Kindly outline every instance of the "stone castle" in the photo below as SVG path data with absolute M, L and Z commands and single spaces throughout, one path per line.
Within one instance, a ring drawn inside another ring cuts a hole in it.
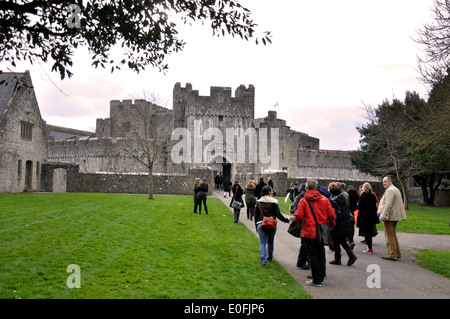
M 168 109 L 144 100 L 110 100 L 110 118 L 97 119 L 95 133 L 49 125 L 41 118 L 29 72 L 11 74 L 0 74 L 0 131 L 1 137 L 0 192 L 8 191 L 15 192 L 25 190 L 115 192 L 146 192 L 144 179 L 149 170 L 141 162 L 145 158 L 143 146 L 135 136 L 142 135 L 146 140 L 163 141 L 153 164 L 155 193 L 192 194 L 192 181 L 196 176 L 207 177 L 212 183 L 213 177 L 220 174 L 231 179 L 239 179 L 243 182 L 263 176 L 275 176 L 274 181 L 281 188 L 289 187 L 294 181 L 303 181 L 308 177 L 315 177 L 324 183 L 328 181 L 344 181 L 348 183 L 379 182 L 378 178 L 361 173 L 351 165 L 348 152 L 321 150 L 318 139 L 292 129 L 271 110 L 265 118 L 255 118 L 255 89 L 253 85 L 240 85 L 233 93 L 230 87 L 210 87 L 210 96 L 202 96 L 188 83 L 183 87 L 180 83 L 176 83 L 173 90 L 173 109 Z M 32 137 L 22 136 L 27 127 L 32 131 Z M 9 81 L 9 87 L 2 85 L 2 79 Z

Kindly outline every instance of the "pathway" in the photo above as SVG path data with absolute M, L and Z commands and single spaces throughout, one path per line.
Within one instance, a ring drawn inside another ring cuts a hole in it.
M 311 287 L 306 285 L 307 277 L 311 272 L 295 267 L 300 244 L 300 240 L 287 233 L 288 224 L 279 221 L 275 240 L 274 257 L 285 269 L 317 299 L 334 299 L 338 298 L 349 299 L 361 298 L 366 299 L 376 298 L 393 299 L 450 299 L 450 280 L 440 275 L 419 267 L 414 261 L 414 249 L 421 248 L 440 250 L 450 250 L 450 235 L 438 235 L 397 233 L 402 253 L 402 259 L 395 261 L 382 260 L 381 256 L 386 255 L 386 246 L 383 231 L 379 231 L 373 242 L 374 255 L 368 255 L 361 253 L 367 246 L 361 243 L 362 237 L 357 236 L 357 229 L 354 237 L 356 245 L 354 251 L 358 259 L 351 267 L 346 266 L 347 258 L 345 251 L 342 257 L 343 265 L 337 266 L 328 264 L 333 258 L 333 252 L 326 248 L 326 272 L 327 276 L 324 281 L 322 287 Z M 377 265 L 380 273 L 380 288 L 368 288 L 367 281 L 372 284 L 375 271 L 370 269 L 369 265 Z M 251 232 L 258 236 L 255 230 L 254 221 L 248 221 L 246 214 L 246 208 L 241 210 L 240 221 L 248 227 Z M 215 190 L 213 196 L 222 200 L 228 208 L 231 198 L 223 199 L 223 191 Z

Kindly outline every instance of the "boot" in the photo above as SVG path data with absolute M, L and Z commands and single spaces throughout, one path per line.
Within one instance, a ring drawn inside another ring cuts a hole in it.
M 341 265 L 341 260 L 340 259 L 336 259 L 334 260 L 329 262 L 330 264 L 337 265 Z
M 347 250 L 346 251 L 349 258 L 348 263 L 347 261 L 347 266 L 351 266 L 357 259 L 357 258 L 354 253 L 351 249 Z
M 341 256 L 340 252 L 335 252 L 334 255 L 334 260 L 329 262 L 330 264 L 337 265 L 341 265 Z

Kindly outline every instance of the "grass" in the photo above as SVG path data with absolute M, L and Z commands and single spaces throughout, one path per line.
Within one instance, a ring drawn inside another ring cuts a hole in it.
M 209 215 L 193 213 L 193 201 L 191 196 L 155 196 L 155 200 L 148 200 L 145 195 L 84 194 L 65 193 L 61 194 L 0 194 L 0 242 L 0 298 L 46 299 L 57 298 L 107 299 L 112 298 L 181 298 L 193 299 L 238 298 L 281 298 L 312 298 L 276 260 L 264 268 L 259 264 L 258 239 L 242 224 L 233 224 L 231 211 L 216 198 L 208 198 Z M 67 273 L 67 267 L 72 264 L 80 266 L 81 288 L 68 289 L 66 282 L 71 273 Z
M 418 253 L 414 254 L 417 259 L 416 262 L 422 267 L 442 275 L 450 279 L 450 251 L 442 251 L 423 249 L 418 249 Z
M 450 229 L 449 225 L 450 219 L 450 208 L 446 207 L 433 207 L 414 204 L 410 204 L 409 208 L 406 212 L 407 217 L 407 221 L 399 221 L 396 228 L 397 232 L 419 233 L 428 234 L 437 234 L 450 235 Z M 376 226 L 379 230 L 384 230 L 383 224 L 382 222 Z
M 284 214 L 286 214 L 291 215 L 289 211 L 289 207 L 291 203 L 290 199 L 289 198 L 285 204 L 285 197 L 274 197 L 278 200 L 279 208 L 280 206 L 280 211 Z

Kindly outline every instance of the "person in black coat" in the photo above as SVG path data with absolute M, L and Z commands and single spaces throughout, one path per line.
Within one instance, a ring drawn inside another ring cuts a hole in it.
M 355 187 L 353 185 L 349 185 L 347 189 L 347 192 L 349 196 L 349 205 L 350 215 L 353 224 L 355 223 L 355 219 L 354 212 L 356 210 L 356 206 L 358 202 L 359 198 L 359 194 Z M 348 240 L 349 238 L 349 243 L 352 249 L 355 245 L 354 240 L 354 233 L 355 229 L 353 226 L 351 235 L 349 235 Z
M 238 223 L 240 215 L 240 211 L 242 207 L 245 207 L 243 199 L 242 200 L 243 190 L 241 186 L 240 187 L 241 182 L 237 179 L 232 187 L 233 196 L 230 203 L 231 208 L 234 201 L 241 203 L 239 208 L 233 207 L 234 211 L 234 223 Z
M 194 191 L 194 213 L 197 213 L 197 207 L 199 206 L 200 202 L 197 198 L 198 192 L 199 192 L 199 188 L 201 180 L 200 178 L 196 178 L 193 185 Z
M 224 192 L 224 198 L 227 198 L 227 196 L 231 196 L 230 191 L 231 193 L 231 188 L 232 184 L 228 177 L 227 176 L 223 182 Z
M 350 218 L 350 213 L 345 196 L 341 193 L 341 189 L 334 186 L 330 189 L 332 200 L 337 204 L 337 208 L 335 208 L 336 218 L 336 224 L 331 231 L 331 235 L 333 243 L 335 255 L 335 260 L 331 261 L 330 264 L 341 265 L 341 246 L 346 252 L 349 258 L 347 265 L 350 266 L 355 262 L 357 258 L 351 249 L 346 240 L 348 235 L 351 234 L 353 224 Z
M 256 186 L 255 189 L 255 197 L 258 199 L 262 198 L 261 197 L 261 193 L 264 186 L 266 186 L 265 181 L 264 183 L 264 178 L 262 177 L 260 177 L 259 182 Z
M 199 187 L 198 188 L 198 192 L 196 197 L 199 208 L 199 214 L 201 214 L 202 204 L 203 203 L 204 205 L 206 215 L 207 213 L 208 215 L 208 211 L 206 203 L 207 198 L 208 186 L 209 186 L 208 182 L 206 178 L 204 178 L 200 183 Z
M 376 224 L 380 223 L 377 214 L 377 201 L 376 197 L 372 191 L 372 186 L 368 183 L 363 183 L 363 191 L 359 199 L 359 201 L 356 207 L 359 211 L 357 219 L 357 226 L 359 229 L 359 236 L 363 236 L 368 247 L 368 249 L 363 251 L 364 253 L 373 254 L 372 243 L 372 238 L 374 233 L 374 229 Z

